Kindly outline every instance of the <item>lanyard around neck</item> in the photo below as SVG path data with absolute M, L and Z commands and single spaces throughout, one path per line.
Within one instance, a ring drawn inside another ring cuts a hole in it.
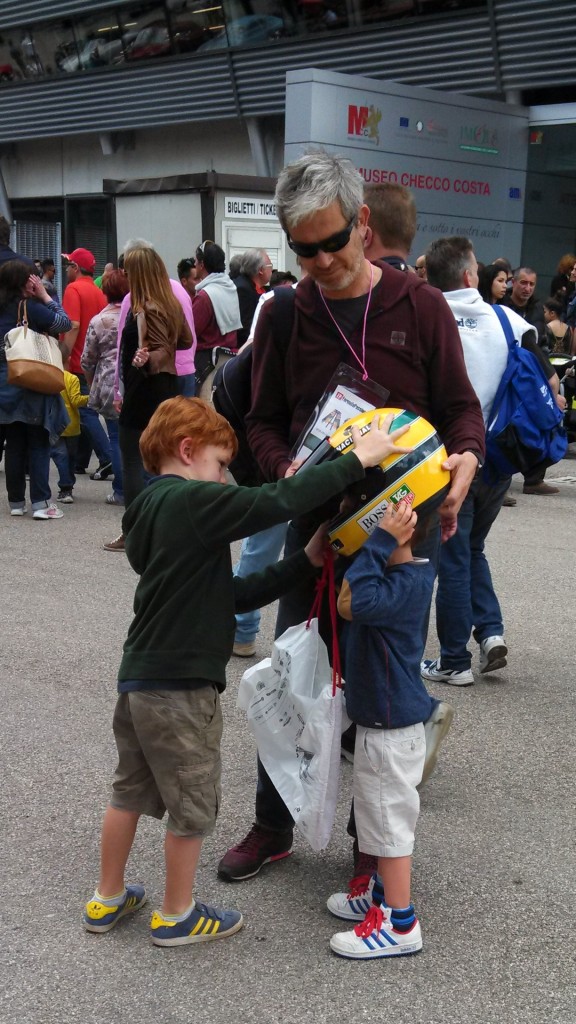
M 368 374 L 365 363 L 365 344 L 367 319 L 371 296 L 373 288 L 374 267 L 371 263 L 370 268 L 370 283 L 367 298 L 366 306 L 364 314 L 361 341 L 361 359 L 357 354 L 342 330 L 332 313 L 325 298 L 321 288 L 318 286 L 319 293 L 329 316 L 344 342 L 360 366 L 362 371 L 362 378 L 364 381 L 368 379 Z

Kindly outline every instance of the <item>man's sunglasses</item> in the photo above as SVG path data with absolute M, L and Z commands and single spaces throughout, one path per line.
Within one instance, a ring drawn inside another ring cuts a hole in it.
M 324 240 L 317 243 L 309 243 L 294 241 L 287 234 L 287 242 L 289 247 L 297 256 L 307 259 L 315 257 L 319 251 L 327 253 L 334 253 L 339 251 L 347 245 L 350 239 L 351 233 L 356 223 L 356 217 L 354 217 L 345 228 L 335 233 Z

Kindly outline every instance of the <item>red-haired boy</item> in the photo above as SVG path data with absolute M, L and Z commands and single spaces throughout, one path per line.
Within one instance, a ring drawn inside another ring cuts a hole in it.
M 232 935 L 242 927 L 242 914 L 205 905 L 193 898 L 194 881 L 203 838 L 214 830 L 220 796 L 220 744 L 222 724 L 219 696 L 226 686 L 225 670 L 232 653 L 236 611 L 248 611 L 274 600 L 322 563 L 323 538 L 319 530 L 304 550 L 252 577 L 233 577 L 229 543 L 309 511 L 363 477 L 365 467 L 374 466 L 392 452 L 404 429 L 389 434 L 391 415 L 362 437 L 354 431 L 355 451 L 297 476 L 258 489 L 226 486 L 226 469 L 238 446 L 230 425 L 207 402 L 179 397 L 160 404 L 139 441 L 144 464 L 154 478 L 123 515 L 127 559 L 140 577 L 134 600 L 134 618 L 129 629 L 119 672 L 114 726 L 119 762 L 102 828 L 100 878 L 96 892 L 84 909 L 84 926 L 91 932 L 109 932 L 123 916 L 140 908 L 147 901 L 143 886 L 124 884 L 124 872 L 141 814 L 161 819 L 168 812 L 165 848 L 166 881 L 162 909 L 152 914 L 151 939 L 158 946 L 184 945 Z

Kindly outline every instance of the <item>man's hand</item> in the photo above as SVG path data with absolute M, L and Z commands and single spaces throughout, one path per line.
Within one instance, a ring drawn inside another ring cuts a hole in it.
M 465 452 L 460 454 L 453 454 L 442 464 L 442 468 L 449 471 L 451 475 L 451 484 L 449 492 L 439 509 L 442 542 L 446 541 L 455 534 L 457 527 L 457 515 L 478 469 L 478 458 L 471 452 Z
M 293 460 L 285 471 L 284 478 L 288 478 L 294 476 L 299 468 L 303 465 L 304 460 Z
M 395 505 L 390 503 L 387 507 L 381 520 L 378 524 L 378 528 L 390 533 L 395 539 L 400 547 L 404 545 L 412 538 L 417 522 L 417 515 L 409 502 L 402 501 Z
M 317 530 L 313 535 L 304 549 L 306 555 L 313 566 L 317 568 L 322 568 L 324 561 L 324 552 L 326 545 L 326 536 L 327 524 L 325 521 Z
M 413 451 L 411 447 L 401 447 L 396 443 L 409 429 L 409 424 L 390 433 L 390 427 L 395 415 L 391 413 L 382 420 L 381 416 L 375 415 L 372 420 L 368 431 L 362 435 L 359 428 L 355 426 L 351 428 L 351 435 L 355 446 L 354 451 L 364 468 L 372 467 L 377 465 L 392 454 L 404 454 Z

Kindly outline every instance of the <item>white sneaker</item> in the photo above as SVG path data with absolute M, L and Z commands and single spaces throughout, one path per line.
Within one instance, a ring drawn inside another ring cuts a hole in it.
M 432 660 L 425 660 L 421 662 L 421 675 L 424 680 L 435 682 L 443 682 L 451 685 L 464 686 L 473 685 L 474 679 L 471 669 L 465 670 L 458 670 L 442 669 L 439 658 Z
M 21 517 L 26 514 L 28 510 L 26 506 L 22 507 L 12 508 L 10 511 L 10 515 L 14 517 Z
M 360 922 L 364 920 L 372 904 L 372 892 L 375 879 L 374 874 L 366 884 L 366 876 L 362 876 L 360 887 L 354 887 L 354 880 L 352 880 L 350 893 L 339 892 L 332 895 L 328 898 L 326 906 L 330 913 L 341 919 Z
M 38 520 L 45 520 L 58 519 L 62 518 L 64 514 L 63 511 L 53 504 L 51 504 L 44 508 L 41 508 L 33 512 L 33 519 Z
M 454 708 L 446 702 L 439 702 L 429 718 L 424 724 L 426 748 L 422 779 L 416 789 L 420 790 L 432 774 L 436 765 L 440 746 L 450 728 L 454 715 Z
M 480 643 L 480 672 L 484 673 L 497 670 L 505 667 L 507 663 L 507 657 L 508 650 L 503 638 L 501 635 L 494 635 L 487 638 Z
M 420 925 L 417 918 L 408 932 L 397 932 L 390 922 L 389 915 L 391 909 L 372 906 L 363 922 L 350 931 L 337 933 L 331 937 L 330 946 L 333 952 L 342 957 L 354 959 L 370 959 L 418 953 L 422 948 L 422 938 Z

